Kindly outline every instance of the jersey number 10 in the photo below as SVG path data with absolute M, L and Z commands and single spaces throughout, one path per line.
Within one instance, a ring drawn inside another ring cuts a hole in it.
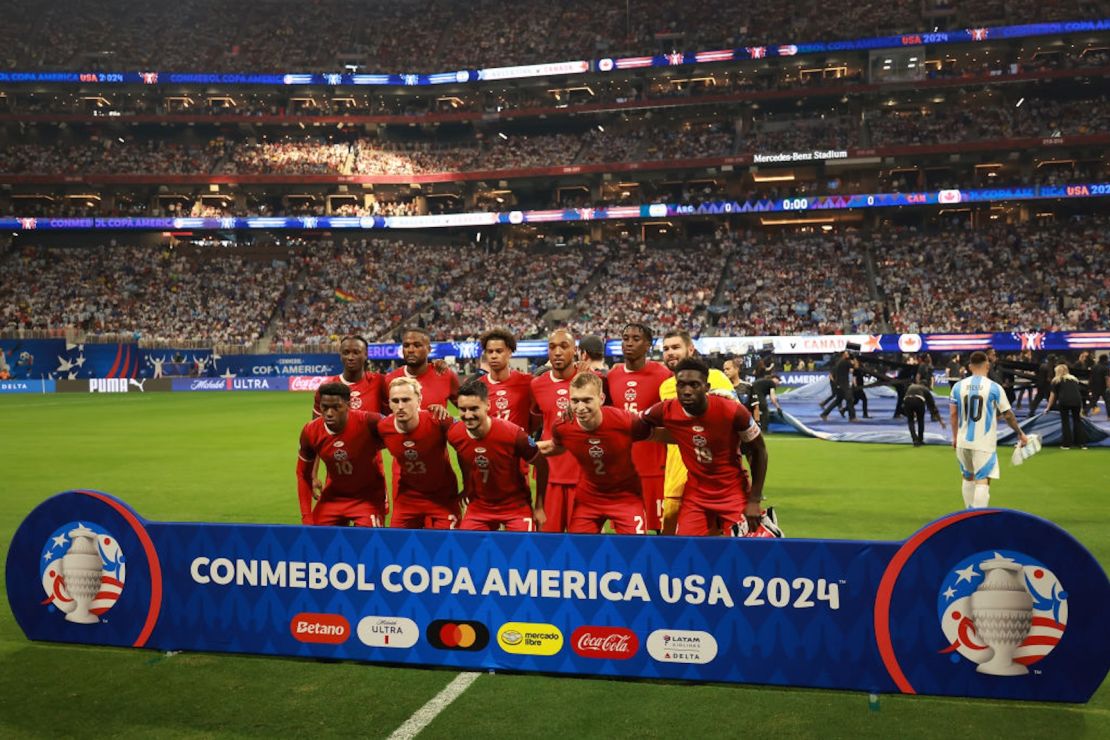
M 973 422 L 977 422 L 982 419 L 984 402 L 982 397 L 978 395 L 967 395 L 962 400 L 962 410 L 964 419 Z

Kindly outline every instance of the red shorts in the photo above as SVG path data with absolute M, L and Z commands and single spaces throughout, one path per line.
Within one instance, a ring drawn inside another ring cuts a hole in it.
M 320 500 L 313 509 L 312 516 L 313 525 L 332 526 L 346 526 L 383 527 L 385 519 L 385 509 L 384 504 L 369 501 L 365 499 L 347 498 L 329 498 Z
M 664 493 L 664 477 L 659 476 L 641 478 L 642 499 L 646 517 L 646 529 L 660 531 L 662 527 L 662 517 Z
M 531 532 L 536 530 L 531 505 L 518 499 L 503 502 L 490 502 L 475 500 L 468 505 L 458 528 L 462 530 L 483 531 L 497 531 L 504 525 L 505 531 Z
M 646 521 L 642 497 L 636 492 L 607 493 L 601 494 L 580 489 L 576 493 L 573 512 L 569 524 L 568 531 L 573 534 L 596 534 L 601 533 L 605 520 L 611 521 L 616 534 L 646 534 Z
M 394 499 L 392 517 L 390 523 L 390 528 L 423 529 L 456 529 L 460 518 L 459 504 L 457 497 L 430 497 L 426 494 L 410 491 L 402 491 Z
M 722 531 L 726 531 L 743 518 L 747 502 L 747 491 L 738 491 L 724 496 L 716 495 L 711 498 L 702 495 L 692 488 L 688 482 L 679 511 L 675 534 L 686 536 L 704 536 Z
M 549 482 L 545 493 L 543 509 L 546 517 L 546 521 L 542 529 L 543 532 L 565 532 L 569 524 L 571 512 L 574 504 L 575 485 L 553 483 Z

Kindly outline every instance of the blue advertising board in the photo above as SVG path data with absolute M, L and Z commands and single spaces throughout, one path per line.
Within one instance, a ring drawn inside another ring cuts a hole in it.
M 54 393 L 56 388 L 56 382 L 51 380 L 25 379 L 27 380 L 0 380 L 0 394 Z
M 1103 620 L 1110 607 L 1110 581 L 1084 546 L 1050 522 L 1019 512 L 992 509 L 959 512 L 929 524 L 904 542 L 576 535 L 150 522 L 118 499 L 97 491 L 69 491 L 49 499 L 28 514 L 11 541 L 6 564 L 7 596 L 18 625 L 31 640 L 201 651 L 247 653 L 544 673 L 750 683 L 1029 700 L 1088 701 L 1110 668 L 1110 638 Z
M 176 378 L 172 379 L 171 391 L 176 392 L 217 392 L 240 391 L 289 391 L 289 379 L 285 377 L 233 377 Z

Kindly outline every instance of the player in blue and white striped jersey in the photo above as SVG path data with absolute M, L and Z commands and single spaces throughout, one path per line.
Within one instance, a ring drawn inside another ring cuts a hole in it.
M 997 423 L 1000 416 L 1019 436 L 1019 446 L 1024 446 L 1028 439 L 1018 424 L 1002 386 L 988 378 L 990 363 L 985 352 L 973 352 L 968 366 L 972 374 L 952 386 L 950 412 L 951 424 L 954 434 L 953 443 L 963 477 L 962 493 L 966 508 L 985 508 L 989 503 L 989 480 L 999 478 L 999 467 L 997 457 Z

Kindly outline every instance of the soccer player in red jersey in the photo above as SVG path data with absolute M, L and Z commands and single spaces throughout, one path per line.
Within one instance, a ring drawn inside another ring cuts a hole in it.
M 533 379 L 530 374 L 514 370 L 509 367 L 509 361 L 517 347 L 516 338 L 507 329 L 497 328 L 483 334 L 479 340 L 490 372 L 478 378 L 489 390 L 491 412 L 496 418 L 508 421 L 526 430 L 533 429 L 531 384 Z
M 297 470 L 297 485 L 303 524 L 330 525 L 383 526 L 386 509 L 385 505 L 386 487 L 375 457 L 384 445 L 377 429 L 381 414 L 350 409 L 351 389 L 340 382 L 330 382 L 319 388 L 321 416 L 306 424 L 301 433 Z M 314 462 L 321 459 L 328 471 L 328 482 L 319 493 L 314 490 Z M 318 498 L 315 509 L 311 503 Z
M 342 374 L 325 379 L 325 383 L 340 382 L 350 387 L 350 409 L 380 413 L 382 408 L 382 398 L 384 394 L 384 380 L 382 375 L 367 369 L 368 341 L 361 336 L 349 335 L 341 338 L 339 355 L 343 368 Z M 321 415 L 319 391 L 314 396 L 313 418 Z
M 341 382 L 350 389 L 350 409 L 377 413 L 381 412 L 384 389 L 383 375 L 367 370 L 368 341 L 360 335 L 346 335 L 340 342 L 340 358 L 344 371 L 339 375 L 327 378 L 324 383 Z M 318 498 L 325 485 L 318 478 L 319 457 L 313 465 L 313 491 Z M 314 396 L 313 411 L 313 419 L 321 415 L 319 390 Z M 378 455 L 379 470 L 385 471 L 380 455 Z
M 600 533 L 606 520 L 612 522 L 616 534 L 646 534 L 646 521 L 639 477 L 632 460 L 632 449 L 634 441 L 647 439 L 655 430 L 636 415 L 613 406 L 603 406 L 603 385 L 600 377 L 591 372 L 581 372 L 570 383 L 570 404 L 574 418 L 557 421 L 552 431 L 551 439 L 540 443 L 540 449 L 545 455 L 556 456 L 568 451 L 580 464 L 580 473 L 575 492 L 574 505 L 568 528 L 569 533 Z
M 659 389 L 663 382 L 672 376 L 671 371 L 662 363 L 646 360 L 654 339 L 651 330 L 642 323 L 630 323 L 622 331 L 622 349 L 624 361 L 609 369 L 607 381 L 613 404 L 637 415 L 660 401 Z M 664 494 L 664 477 L 666 462 L 666 446 L 652 441 L 640 441 L 632 445 L 632 457 L 641 481 L 647 529 L 661 531 Z
M 389 385 L 389 404 L 393 414 L 378 421 L 378 430 L 385 445 L 394 457 L 394 470 L 400 470 L 399 479 L 394 491 L 391 527 L 402 528 L 454 529 L 459 521 L 458 479 L 451 465 L 447 448 L 447 433 L 453 422 L 438 405 L 433 411 L 421 409 L 421 386 L 415 379 L 396 378 Z
M 558 329 L 549 336 L 548 355 L 550 370 L 532 380 L 531 385 L 536 411 L 543 416 L 543 439 L 550 440 L 553 427 L 569 407 L 569 385 L 576 372 L 575 359 L 576 348 L 574 335 L 568 329 Z M 542 491 L 546 521 L 543 526 L 543 532 L 565 532 L 569 523 L 575 488 L 579 477 L 579 465 L 572 455 L 563 455 L 549 460 L 549 470 L 545 477 L 542 470 L 537 470 L 537 491 Z
M 763 490 L 768 458 L 763 437 L 747 409 L 736 401 L 709 394 L 709 368 L 699 360 L 688 358 L 678 363 L 675 369 L 677 397 L 657 403 L 641 416 L 651 426 L 665 428 L 673 438 L 688 471 L 685 493 L 678 513 L 676 534 L 703 536 L 716 529 L 727 531 L 745 516 L 752 530 L 761 524 Z M 751 482 L 740 460 L 742 449 L 751 469 Z
M 434 405 L 446 407 L 449 401 L 454 402 L 457 397 L 459 382 L 457 374 L 449 368 L 434 366 L 428 359 L 431 349 L 431 337 L 424 329 L 413 328 L 405 331 L 402 336 L 402 351 L 404 364 L 386 375 L 384 381 L 387 391 L 390 383 L 397 378 L 406 377 L 416 380 L 420 384 L 422 403 L 421 408 L 426 409 Z
M 459 529 L 468 530 L 499 530 L 502 526 L 509 531 L 534 531 L 537 523 L 542 525 L 544 518 L 542 497 L 533 506 L 531 490 L 525 473 L 528 463 L 547 466 L 535 445 L 522 428 L 508 421 L 490 416 L 488 387 L 481 382 L 473 381 L 460 388 L 458 404 L 462 423 L 453 425 L 448 433 L 448 440 L 455 449 L 463 473 L 464 497 L 468 503 Z

